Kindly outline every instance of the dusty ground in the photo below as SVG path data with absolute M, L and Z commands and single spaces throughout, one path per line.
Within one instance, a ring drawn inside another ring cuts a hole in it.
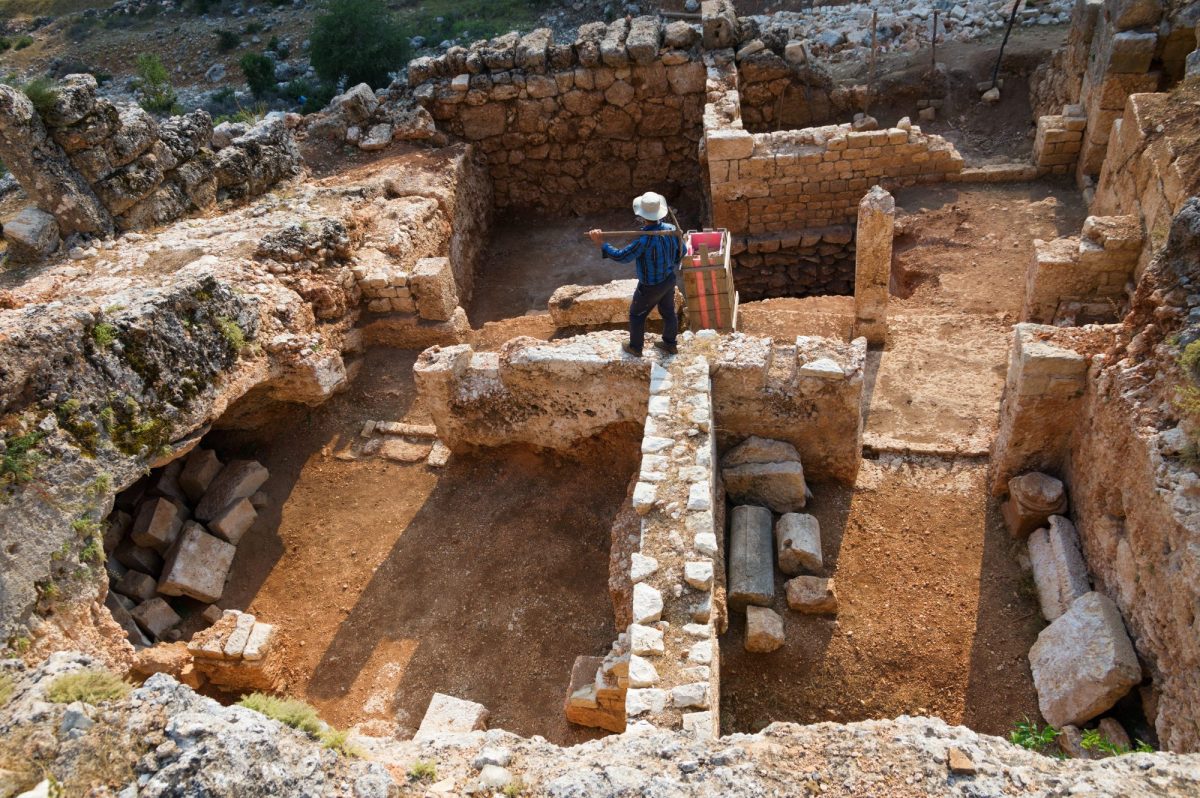
M 580 447 L 578 462 L 511 449 L 454 457 L 444 471 L 377 460 L 350 462 L 327 456 L 368 419 L 422 419 L 413 407 L 412 352 L 371 352 L 352 391 L 314 412 L 298 411 L 254 435 L 217 433 L 212 440 L 227 455 L 255 456 L 272 471 L 266 488 L 275 502 L 241 543 L 222 605 L 247 609 L 280 626 L 288 638 L 287 691 L 312 702 L 329 722 L 342 727 L 369 720 L 395 721 L 405 733 L 414 732 L 434 691 L 485 703 L 496 726 L 566 744 L 590 738 L 594 733 L 567 725 L 561 708 L 571 664 L 578 654 L 602 654 L 615 636 L 607 587 L 608 533 L 636 463 L 636 438 L 631 435 Z
M 825 571 L 835 577 L 841 607 L 837 616 L 808 616 L 788 610 L 784 597 L 784 577 L 778 574 L 775 609 L 785 620 L 786 646 L 768 655 L 744 652 L 744 614 L 731 612 L 731 629 L 722 639 L 722 732 L 757 731 L 773 721 L 817 722 L 888 718 L 902 714 L 932 715 L 988 733 L 1005 735 L 1022 716 L 1039 717 L 1026 655 L 1042 625 L 1035 601 L 1016 562 L 1017 547 L 1010 540 L 997 511 L 986 499 L 986 463 L 982 461 L 887 457 L 865 461 L 854 490 L 827 484 L 814 485 L 811 511 L 821 523 Z
M 1039 717 L 1026 655 L 1042 623 L 1030 586 L 1018 563 L 1020 547 L 1011 543 L 986 488 L 987 456 L 995 434 L 1013 324 L 1019 321 L 1024 276 L 1035 238 L 1047 239 L 1079 231 L 1085 212 L 1075 193 L 1051 184 L 921 188 L 899 192 L 888 346 L 869 353 L 864 393 L 866 458 L 854 489 L 816 484 L 812 510 L 822 525 L 826 575 L 835 576 L 842 611 L 835 617 L 807 617 L 787 610 L 780 575 L 776 609 L 785 618 L 787 644 L 766 657 L 743 652 L 744 616 L 733 614 L 731 630 L 722 640 L 723 731 L 755 731 L 773 720 L 842 721 L 927 713 L 989 733 L 1006 734 L 1022 716 Z M 806 334 L 848 334 L 854 305 L 850 296 L 750 302 L 741 309 L 743 331 L 786 338 Z

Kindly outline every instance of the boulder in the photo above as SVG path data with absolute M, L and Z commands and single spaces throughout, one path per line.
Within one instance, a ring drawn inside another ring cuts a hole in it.
M 385 148 L 391 143 L 393 133 L 392 126 L 387 123 L 382 123 L 371 126 L 359 142 L 358 146 L 360 150 L 371 152 L 381 150 Z
M 59 226 L 54 216 L 35 207 L 30 206 L 23 209 L 3 224 L 3 234 L 8 246 L 8 257 L 15 262 L 30 262 L 37 261 L 49 256 L 58 248 L 60 241 Z
M 776 650 L 782 646 L 785 641 L 783 621 L 779 615 L 769 608 L 758 606 L 747 606 L 746 611 L 746 634 L 744 644 L 745 650 L 754 653 L 768 653 Z
M 626 41 L 626 47 L 628 55 L 636 64 L 647 65 L 653 62 L 658 55 L 660 42 L 661 25 L 657 16 L 640 16 L 632 19 Z
M 683 50 L 689 49 L 699 40 L 699 32 L 690 24 L 682 20 L 676 20 L 666 26 L 663 37 L 665 47 Z
M 1011 534 L 1015 537 L 1024 538 L 1037 529 L 1047 526 L 1050 515 L 1064 515 L 1068 505 L 1064 487 L 1061 481 L 1044 473 L 1032 472 L 1009 479 L 1008 487 L 1009 496 L 1000 509 Z
M 1042 715 L 1051 726 L 1082 725 L 1110 708 L 1141 680 L 1141 669 L 1117 607 L 1103 594 L 1091 592 L 1077 599 L 1067 611 L 1042 631 L 1028 655 Z
M 43 120 L 47 126 L 59 128 L 75 124 L 91 113 L 95 106 L 97 82 L 94 76 L 86 74 L 68 74 L 56 88 L 52 102 L 43 114 Z
M 786 513 L 780 517 L 775 526 L 775 535 L 777 551 L 777 558 L 780 570 L 789 575 L 796 575 L 806 571 L 811 573 L 819 571 L 823 566 L 820 530 L 818 520 L 813 515 L 794 513 Z
M 1081 551 L 1079 538 L 1075 528 L 1067 518 L 1055 515 L 1049 518 L 1050 527 L 1034 531 L 1028 539 L 1029 554 L 1042 613 L 1048 622 L 1055 620 L 1068 610 L 1075 600 L 1090 590 L 1086 564 Z
M 813 576 L 798 576 L 788 581 L 785 586 L 786 596 L 789 608 L 807 614 L 830 614 L 838 612 L 838 602 L 834 580 Z
M 368 120 L 378 107 L 378 100 L 374 92 L 368 84 L 362 82 L 341 94 L 336 96 L 331 100 L 329 108 L 343 117 L 350 126 Z

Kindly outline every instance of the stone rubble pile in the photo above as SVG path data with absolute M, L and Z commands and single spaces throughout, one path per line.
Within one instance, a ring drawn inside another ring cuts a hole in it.
M 136 646 L 147 646 L 156 641 L 177 641 L 222 618 L 222 613 L 215 603 L 221 598 L 238 543 L 255 522 L 259 511 L 269 500 L 260 490 L 270 473 L 255 461 L 234 460 L 224 464 L 212 450 L 196 447 L 184 458 L 176 459 L 121 495 L 103 536 L 111 587 L 105 604 Z
M 1028 655 L 1042 715 L 1050 725 L 1064 729 L 1064 750 L 1071 754 L 1070 742 L 1080 727 L 1108 711 L 1142 679 L 1142 670 L 1118 608 L 1106 595 L 1092 591 L 1077 529 L 1066 517 L 1068 500 L 1063 482 L 1044 473 L 1030 472 L 1008 480 L 1009 495 L 1001 511 L 1013 537 L 1027 539 L 1028 553 L 1041 610 L 1049 625 L 1040 632 Z M 1116 721 L 1106 717 L 1111 727 Z
M 387 89 L 376 92 L 363 82 L 332 98 L 327 107 L 318 113 L 305 116 L 299 131 L 301 135 L 345 143 L 366 152 L 370 152 L 386 149 L 393 141 L 428 141 L 437 145 L 445 144 L 445 136 L 438 132 L 432 118 L 426 109 L 414 103 L 404 84 L 394 84 Z
M 746 611 L 745 650 L 757 653 L 770 653 L 785 643 L 784 621 L 771 607 L 775 600 L 775 567 L 791 578 L 785 584 L 786 601 L 791 610 L 808 614 L 826 614 L 838 612 L 834 580 L 820 576 L 824 566 L 819 521 L 815 516 L 801 512 L 812 497 L 805 480 L 799 453 L 791 443 L 751 436 L 728 451 L 722 459 L 722 475 L 730 501 L 736 504 L 731 512 L 728 593 L 728 606 Z
M 258 621 L 254 615 L 233 610 L 226 610 L 220 619 L 210 627 L 197 633 L 187 645 L 187 651 L 193 659 L 195 672 L 213 685 L 230 692 L 273 691 L 278 684 L 283 660 L 278 635 L 273 625 Z
M 447 464 L 451 450 L 438 438 L 436 426 L 393 421 L 367 420 L 361 429 L 359 439 L 335 456 L 341 459 L 355 459 L 376 456 L 398 463 L 406 464 L 423 462 L 432 467 L 439 468 Z
M 203 109 L 160 121 L 134 103 L 117 104 L 98 96 L 96 79 L 88 74 L 72 74 L 55 87 L 50 106 L 39 112 L 21 91 L 0 85 L 0 157 L 41 211 L 55 218 L 58 234 L 108 235 L 113 232 L 152 227 L 214 204 L 219 199 L 258 195 L 281 179 L 299 174 L 301 161 L 292 136 L 280 118 L 269 118 L 225 142 L 215 139 L 211 119 Z M 46 219 L 42 219 L 42 235 L 13 237 L 19 256 L 29 258 L 50 255 L 59 240 Z
M 781 55 L 785 41 L 805 40 L 813 53 L 833 62 L 865 61 L 870 53 L 872 11 L 878 11 L 877 40 L 879 52 L 912 52 L 928 47 L 933 33 L 933 12 L 939 10 L 936 35 L 938 43 L 972 41 L 1004 28 L 1012 8 L 1012 0 L 938 0 L 914 3 L 907 0 L 882 0 L 881 2 L 815 6 L 802 12 L 780 11 L 768 16 L 752 16 L 745 19 L 757 29 L 763 41 L 778 45 Z M 1017 25 L 1046 25 L 1065 24 L 1070 20 L 1071 0 L 1027 0 L 1018 14 Z

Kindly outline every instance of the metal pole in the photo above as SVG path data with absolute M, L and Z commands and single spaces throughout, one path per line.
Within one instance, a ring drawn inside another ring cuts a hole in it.
M 933 15 L 933 26 L 931 34 L 931 75 L 936 75 L 936 49 L 937 27 L 939 10 L 934 8 Z
M 877 37 L 877 10 L 873 10 L 872 15 L 871 47 L 870 66 L 870 74 L 864 113 L 869 115 L 869 109 L 873 95 L 876 76 L 876 59 Z
M 991 88 L 995 88 L 997 83 L 999 71 L 1005 46 L 1014 23 L 1017 12 L 1022 0 L 1015 0 L 1012 9 L 1001 45 L 997 60 L 992 73 Z
M 600 235 L 605 238 L 637 237 L 642 236 L 665 236 L 682 237 L 682 232 L 678 230 L 670 230 L 648 231 L 639 230 L 635 231 L 602 231 Z

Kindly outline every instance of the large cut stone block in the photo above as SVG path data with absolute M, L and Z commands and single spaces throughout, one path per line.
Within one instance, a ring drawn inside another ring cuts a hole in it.
M 417 261 L 410 278 L 410 289 L 416 301 L 418 314 L 421 318 L 439 321 L 449 321 L 459 303 L 458 291 L 449 258 L 423 258 Z
M 487 708 L 480 704 L 435 692 L 413 740 L 418 742 L 427 741 L 440 734 L 451 733 L 463 733 L 485 729 L 487 719 L 489 714 Z
M 752 134 L 744 130 L 730 128 L 711 131 L 706 137 L 707 156 L 709 161 L 724 161 L 745 159 L 750 157 L 754 151 L 754 138 Z
M 235 546 L 207 533 L 196 523 L 188 521 L 167 557 L 158 586 L 160 594 L 176 596 L 186 595 L 205 602 L 214 602 L 221 598 L 227 576 L 236 551 Z
M 218 517 L 230 505 L 239 500 L 250 497 L 265 483 L 269 476 L 268 470 L 255 461 L 240 460 L 232 461 L 226 465 L 212 482 L 195 509 L 196 518 L 203 522 L 208 522 Z
M 223 467 L 221 462 L 214 451 L 197 447 L 188 456 L 178 481 L 181 488 L 191 502 L 196 502 L 201 499 Z
M 253 524 L 257 517 L 257 513 L 249 499 L 241 499 L 230 506 L 216 518 L 209 522 L 208 529 L 215 535 L 236 546 L 244 534 Z
M 1063 483 L 1059 480 L 1043 473 L 1033 472 L 1012 478 L 1008 483 L 1009 499 L 1001 506 L 1002 514 L 1013 537 L 1024 538 L 1036 529 L 1046 526 L 1051 515 L 1061 515 L 1067 511 L 1067 499 Z
M 140 604 L 132 611 L 131 615 L 140 627 L 155 638 L 161 639 L 167 631 L 176 626 L 181 620 L 180 616 L 161 598 L 156 597 Z
M 157 594 L 157 584 L 155 579 L 147 574 L 136 570 L 128 570 L 116 583 L 114 590 L 138 602 L 143 602 L 151 599 Z
M 1029 538 L 1028 545 L 1033 572 L 1043 616 L 1049 621 L 1055 620 L 1068 610 L 1075 600 L 1090 591 L 1086 565 L 1081 550 L 1079 538 L 1075 527 L 1064 517 L 1055 515 L 1049 519 L 1050 527 L 1034 531 Z
M 806 571 L 811 573 L 819 571 L 823 565 L 820 530 L 818 520 L 813 515 L 794 513 L 783 514 L 775 526 L 775 532 L 779 569 L 789 575 L 796 575 Z
M 838 602 L 834 580 L 813 576 L 798 576 L 785 583 L 786 598 L 790 609 L 809 614 L 827 614 L 836 613 L 838 609 Z
M 129 539 L 124 539 L 114 551 L 114 556 L 117 561 L 126 567 L 154 575 L 160 573 L 163 563 L 162 558 L 158 552 L 150 548 L 139 546 Z
M 770 511 L 764 507 L 747 505 L 734 507 L 731 514 L 731 543 L 729 555 L 729 578 L 727 604 L 736 609 L 741 609 L 749 605 L 770 606 L 774 595 L 774 580 L 772 550 L 772 516 Z
M 135 622 L 129 610 L 122 601 L 118 599 L 118 595 L 110 591 L 105 599 L 105 606 L 110 612 L 115 622 L 125 631 L 127 638 L 131 644 L 140 647 L 150 646 L 152 642 Z
M 1158 24 L 1163 12 L 1163 5 L 1162 0 L 1105 0 L 1105 10 L 1109 22 L 1115 30 L 1122 31 L 1140 27 L 1145 27 Z
M 783 621 L 781 617 L 771 609 L 757 606 L 747 606 L 746 611 L 746 634 L 744 644 L 745 650 L 754 653 L 768 653 L 776 650 L 782 646 L 785 640 Z
M 750 504 L 762 504 L 776 512 L 784 513 L 795 512 L 805 507 L 807 491 L 802 464 L 798 462 L 780 462 L 776 463 L 756 463 L 724 468 L 722 473 L 727 493 L 731 501 Z
M 1110 599 L 1095 591 L 1078 598 L 1067 611 L 1040 633 L 1028 655 L 1042 715 L 1051 726 L 1082 725 L 1111 707 L 1141 680 L 1141 669 L 1117 607 Z
M 131 532 L 132 540 L 140 546 L 151 548 L 161 553 L 167 551 L 175 541 L 183 522 L 179 508 L 167 498 L 157 498 L 145 502 L 140 509 Z

